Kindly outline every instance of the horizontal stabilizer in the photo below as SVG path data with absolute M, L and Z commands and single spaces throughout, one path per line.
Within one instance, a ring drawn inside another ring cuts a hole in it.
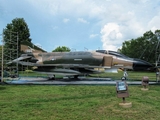
M 6 64 L 16 63 L 22 60 L 25 60 L 32 57 L 33 56 L 22 56 L 24 57 L 20 57 L 9 62 Z
M 20 57 L 12 61 L 15 62 L 27 59 L 33 57 L 31 56 L 27 56 L 23 57 Z

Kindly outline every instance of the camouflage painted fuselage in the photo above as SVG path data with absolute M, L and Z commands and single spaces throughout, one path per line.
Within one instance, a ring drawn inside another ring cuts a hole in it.
M 67 66 L 72 67 L 70 66 L 76 67 L 74 66 L 79 67 L 88 66 L 90 68 L 101 67 L 105 68 L 118 67 L 132 69 L 133 63 L 133 61 L 129 59 L 117 57 L 109 54 L 105 54 L 97 52 L 87 52 L 89 51 L 83 52 L 83 51 L 81 52 L 62 52 L 44 53 L 33 53 L 34 58 L 38 59 L 37 60 L 36 63 L 47 66 L 55 65 L 56 66 L 61 64 L 63 66 Z
M 140 60 L 127 57 L 117 52 L 101 50 L 96 50 L 98 51 L 84 51 L 66 52 L 62 52 L 42 53 L 30 53 L 24 54 L 19 58 L 12 61 L 14 62 L 18 62 L 19 64 L 33 66 L 37 66 L 37 69 L 34 70 L 42 73 L 53 74 L 77 75 L 94 73 L 98 73 L 100 71 L 98 71 L 93 68 L 102 68 L 106 70 L 104 71 L 110 71 L 112 72 L 118 69 L 118 68 L 133 69 L 147 69 L 147 68 L 152 66 L 152 65 L 145 61 Z M 25 63 L 24 61 L 25 59 Z M 26 61 L 27 59 L 27 63 Z

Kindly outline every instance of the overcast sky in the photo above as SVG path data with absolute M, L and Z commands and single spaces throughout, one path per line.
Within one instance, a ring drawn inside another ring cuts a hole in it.
M 40 46 L 44 49 L 50 52 L 54 49 L 59 46 L 66 46 L 73 50 L 79 51 L 80 50 L 92 50 L 101 49 L 112 50 L 116 51 L 120 47 L 122 46 L 122 42 L 130 39 L 139 37 L 143 35 L 147 31 L 152 30 L 153 32 L 157 29 L 160 29 L 160 0 L 0 0 L 0 29 L 2 34 L 3 28 L 15 18 L 24 18 L 30 30 L 31 38 L 33 43 Z

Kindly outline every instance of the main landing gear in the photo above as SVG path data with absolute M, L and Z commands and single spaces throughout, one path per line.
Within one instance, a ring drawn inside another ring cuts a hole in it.
M 47 80 L 55 80 L 55 75 L 53 75 L 48 77 L 50 78 Z

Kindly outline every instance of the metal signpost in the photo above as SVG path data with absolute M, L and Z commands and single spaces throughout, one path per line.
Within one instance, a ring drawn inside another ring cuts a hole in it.
M 129 97 L 128 86 L 126 82 L 127 81 L 122 81 L 124 80 L 116 82 L 116 88 L 117 96 L 118 98 L 122 98 L 123 102 L 122 100 L 122 103 L 119 103 L 119 105 L 125 108 L 127 108 L 132 107 L 132 103 L 129 102 L 128 104 L 125 100 L 126 97 Z
M 149 78 L 147 76 L 143 76 L 142 80 L 142 84 L 143 88 L 140 89 L 142 90 L 148 90 L 147 86 L 149 85 Z
M 125 98 L 128 97 L 129 97 L 128 88 L 127 83 L 126 85 L 126 81 L 120 81 L 116 83 L 116 87 L 117 95 L 118 98 L 122 98 L 123 99 L 123 103 L 125 103 Z

